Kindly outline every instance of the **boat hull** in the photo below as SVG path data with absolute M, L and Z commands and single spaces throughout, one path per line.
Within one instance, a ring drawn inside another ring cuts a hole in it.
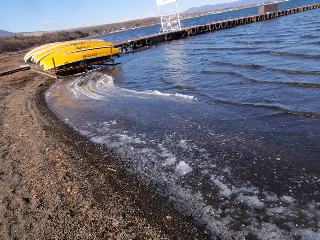
M 102 58 L 111 56 L 110 57 L 111 59 L 113 55 L 114 56 L 119 55 L 120 52 L 118 48 L 110 47 L 101 47 L 103 48 L 90 49 L 73 52 L 61 54 L 43 63 L 43 69 L 45 70 L 49 70 L 72 64 L 81 64 L 81 62 L 85 63 L 89 60 Z

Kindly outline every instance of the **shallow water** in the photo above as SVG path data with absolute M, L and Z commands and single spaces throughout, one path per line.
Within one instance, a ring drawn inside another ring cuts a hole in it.
M 51 88 L 47 95 L 48 104 L 58 116 L 93 141 L 105 145 L 119 155 L 150 183 L 158 185 L 162 194 L 168 195 L 181 211 L 207 226 L 207 231 L 224 239 L 251 237 L 255 236 L 261 239 L 290 239 L 294 237 L 306 239 L 319 239 L 320 227 L 320 71 L 320 24 L 319 9 L 274 20 L 216 32 L 172 42 L 121 57 L 121 64 L 112 69 L 80 75 L 70 80 L 61 81 Z

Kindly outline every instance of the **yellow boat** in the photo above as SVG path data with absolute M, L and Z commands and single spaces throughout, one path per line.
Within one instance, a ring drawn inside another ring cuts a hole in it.
M 75 51 L 73 52 L 65 53 L 58 55 L 51 59 L 51 61 L 47 61 L 43 62 L 43 66 L 44 70 L 49 70 L 54 68 L 79 62 L 86 60 L 103 58 L 109 56 L 118 55 L 120 52 L 118 48 L 115 48 L 111 46 L 107 46 L 109 47 L 104 47 L 89 49 Z
M 43 45 L 42 45 L 33 49 L 26 54 L 24 58 L 25 62 L 29 61 L 31 59 L 37 54 L 47 50 L 55 46 L 59 46 L 63 45 L 67 43 L 79 42 L 81 40 L 71 40 L 73 41 L 57 42 L 47 44 Z
M 64 43 L 65 42 L 54 42 L 56 43 L 51 43 L 40 46 L 36 48 L 35 48 L 27 53 L 24 58 L 25 62 L 29 61 L 29 60 L 33 61 L 33 58 L 35 55 L 47 50 L 48 49 L 52 48 L 52 47 L 60 45 Z M 68 43 L 74 42 L 76 41 L 68 41 Z
M 100 41 L 96 42 L 90 41 L 92 42 L 84 42 L 86 43 L 70 46 L 65 46 L 61 48 L 54 50 L 49 51 L 49 53 L 41 59 L 39 61 L 40 66 L 45 65 L 52 63 L 52 58 L 53 58 L 64 53 L 68 53 L 73 52 L 80 50 L 84 51 L 85 50 L 98 48 L 105 47 L 112 47 L 113 44 L 109 42 Z
M 26 54 L 24 58 L 24 61 L 27 62 L 28 62 L 37 51 L 40 51 L 45 49 L 53 45 L 53 44 L 57 44 L 55 43 L 51 43 L 49 44 L 43 45 L 33 49 Z
M 87 40 L 81 40 L 73 41 L 61 42 L 55 43 L 47 47 L 35 52 L 32 56 L 32 60 L 34 63 L 38 63 L 41 59 L 52 52 L 53 52 L 62 48 L 72 46 L 79 46 L 84 45 L 90 42 L 91 43 L 93 44 L 103 42 L 105 41 L 98 39 L 89 39 Z

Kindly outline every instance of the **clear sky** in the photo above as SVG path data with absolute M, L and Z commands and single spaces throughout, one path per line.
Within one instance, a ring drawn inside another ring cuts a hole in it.
M 47 30 L 53 30 L 95 25 L 123 21 L 132 19 L 148 17 L 157 15 L 156 0 L 1 0 L 0 21 L 0 29 L 15 32 L 23 32 Z M 231 2 L 236 0 L 178 0 L 179 7 L 182 11 L 191 7 L 224 2 Z

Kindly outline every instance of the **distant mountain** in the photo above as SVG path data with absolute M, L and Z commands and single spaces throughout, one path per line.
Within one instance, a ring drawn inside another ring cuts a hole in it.
M 2 30 L 0 30 L 0 37 L 3 36 L 9 36 L 14 34 L 14 33 Z
M 184 12 L 186 14 L 191 14 L 204 13 L 212 11 L 224 9 L 229 8 L 241 7 L 253 5 L 262 3 L 266 2 L 270 2 L 270 0 L 239 0 L 237 1 L 228 3 L 224 3 L 212 5 L 206 5 L 198 7 L 195 7 L 191 8 Z

